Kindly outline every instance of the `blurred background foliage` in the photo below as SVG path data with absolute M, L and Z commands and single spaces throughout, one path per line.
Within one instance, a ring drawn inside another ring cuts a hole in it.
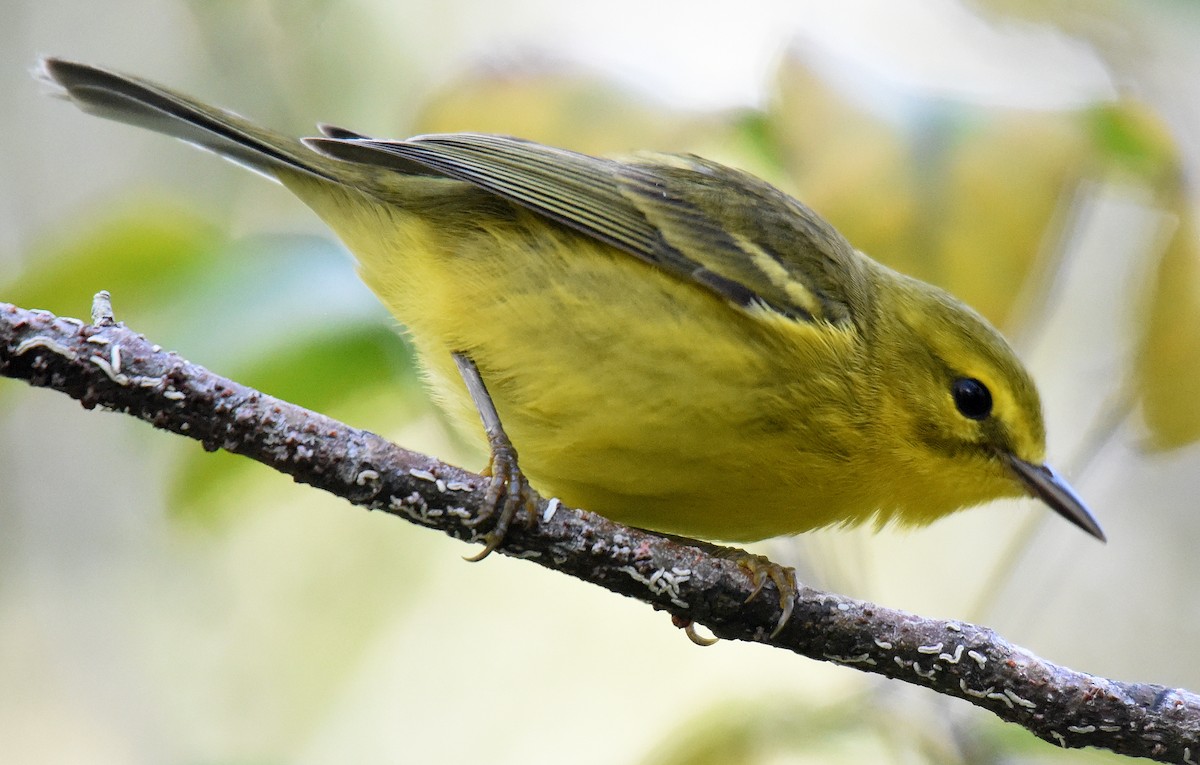
M 748 169 L 795 193 L 879 261 L 950 289 L 1004 328 L 1027 357 L 1045 393 L 1052 454 L 1098 511 L 1112 541 L 1102 548 L 1029 503 L 999 503 L 914 533 L 823 531 L 763 546 L 773 556 L 796 563 L 807 581 L 932 615 L 982 620 L 1045 657 L 1104 676 L 1200 688 L 1200 600 L 1195 593 L 1200 420 L 1200 265 L 1194 216 L 1200 11 L 1182 0 L 811 2 L 553 4 L 547 0 L 384 2 L 376 0 L 122 0 L 102 5 L 18 0 L 0 34 L 0 87 L 9 105 L 0 152 L 0 300 L 85 317 L 95 290 L 111 290 L 118 318 L 198 363 L 261 389 L 461 464 L 480 466 L 480 452 L 456 439 L 426 402 L 401 333 L 354 276 L 351 261 L 299 204 L 271 183 L 160 138 L 84 116 L 43 96 L 25 74 L 38 53 L 56 53 L 143 74 L 297 134 L 321 119 L 385 137 L 458 129 L 509 133 L 596 154 L 687 150 Z M 1098 752 L 1059 752 L 965 704 L 854 672 L 740 644 L 697 650 L 652 611 L 497 555 L 474 567 L 459 560 L 472 550 L 383 516 L 359 512 L 251 464 L 12 382 L 0 384 L 0 736 L 7 758 L 22 762 L 466 762 L 684 763 L 1108 761 Z

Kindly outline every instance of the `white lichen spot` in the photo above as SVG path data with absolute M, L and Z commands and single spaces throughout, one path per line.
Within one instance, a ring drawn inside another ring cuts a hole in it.
M 1190 747 L 1184 747 L 1183 754 L 1183 762 L 1187 765 L 1198 765 L 1197 761 L 1193 759 L 1191 755 L 1191 751 Z
M 186 432 L 190 431 L 191 427 L 189 422 L 185 422 L 180 425 L 180 432 Z
M 77 328 L 81 328 L 84 326 L 84 322 L 78 318 L 70 317 L 59 317 L 58 320 L 73 326 Z
M 965 647 L 963 644 L 958 644 L 953 655 L 946 653 L 941 653 L 938 658 L 952 664 L 958 664 L 962 657 Z
M 104 358 L 97 356 L 92 356 L 89 360 L 98 367 L 115 383 L 119 385 L 126 386 L 130 384 L 129 377 L 114 370 L 113 366 Z
M 76 354 L 69 348 L 60 344 L 54 340 L 50 338 L 39 336 L 35 336 L 22 341 L 16 348 L 14 352 L 14 356 L 18 356 L 33 348 L 44 348 L 58 355 L 73 361 L 77 358 Z
M 506 554 L 510 557 L 526 559 L 532 559 L 540 557 L 543 554 L 539 551 L 533 550 L 526 550 L 518 552 L 507 552 Z
M 471 487 L 469 484 L 458 481 L 445 482 L 446 488 L 452 491 L 470 491 Z
M 920 653 L 927 654 L 939 654 L 943 649 L 944 644 L 942 642 L 938 642 L 937 644 L 918 646 L 916 650 Z
M 1036 709 L 1037 705 L 1032 701 L 1022 698 L 1010 689 L 1005 688 L 1004 691 L 1005 696 L 1014 703 L 1028 709 Z
M 1101 725 L 1097 727 L 1100 731 L 1112 733 L 1113 732 L 1118 732 L 1122 730 L 1121 726 L 1113 725 Z
M 391 510 L 403 513 L 419 523 L 430 524 L 434 518 L 439 517 L 445 513 L 439 509 L 430 509 L 423 497 L 416 491 L 401 499 L 396 497 L 390 497 L 389 506 Z
M 545 523 L 550 521 L 554 516 L 556 514 L 562 503 L 557 497 L 552 497 L 547 503 L 542 515 L 542 522 Z
M 184 393 L 177 390 L 171 389 L 163 392 L 163 397 L 167 399 L 176 401 L 185 399 L 186 397 Z
M 994 688 L 993 686 L 989 686 L 986 690 L 981 691 L 968 688 L 965 683 L 965 680 L 960 678 L 959 682 L 960 688 L 964 694 L 972 697 L 981 699 L 986 698 L 991 694 Z
M 360 486 L 364 486 L 369 481 L 376 481 L 380 478 L 380 474 L 376 470 L 368 469 L 359 472 L 355 478 L 355 483 Z
M 873 641 L 880 649 L 887 650 L 891 650 L 893 647 L 892 642 L 881 640 L 877 638 Z
M 1065 737 L 1060 733 L 1056 731 L 1050 731 L 1050 735 L 1056 739 L 1061 747 L 1065 749 L 1067 745 Z
M 1012 701 L 1005 693 L 991 692 L 985 694 L 987 698 L 1004 702 L 1011 710 L 1015 707 Z
M 450 516 L 465 520 L 472 517 L 471 513 L 463 506 L 454 506 L 446 508 L 446 514 Z
M 974 650 L 967 651 L 967 656 L 973 660 L 982 668 L 987 664 L 987 657 Z
M 119 345 L 113 345 L 110 354 L 110 363 L 114 372 L 120 374 L 121 370 L 121 351 Z
M 1089 734 L 1094 732 L 1098 729 L 1093 725 L 1085 725 L 1081 726 L 1077 725 L 1068 725 L 1068 731 L 1078 734 Z
M 446 482 L 440 478 L 437 478 L 435 482 L 437 490 L 441 493 L 445 493 L 447 490 Z
M 86 342 L 97 345 L 106 345 L 110 344 L 111 340 L 105 337 L 97 335 L 94 335 L 88 338 L 87 338 Z
M 617 569 L 619 571 L 626 573 L 637 582 L 644 584 L 648 584 L 649 580 L 643 576 L 633 566 L 624 566 Z
M 844 612 L 849 611 L 852 607 L 846 603 L 840 603 L 836 606 L 838 610 Z
M 162 348 L 159 344 L 155 344 L 151 346 L 151 348 L 152 352 L 157 353 L 161 352 Z
M 947 630 L 958 632 L 962 632 L 961 626 L 956 623 L 952 622 L 948 622 L 945 626 Z
M 892 659 L 899 667 L 903 668 L 907 668 L 909 663 L 905 660 L 898 656 L 897 656 Z
M 676 568 L 671 571 L 661 568 L 652 573 L 649 578 L 642 576 L 633 566 L 625 566 L 616 570 L 627 573 L 636 581 L 644 585 L 655 595 L 667 595 L 672 603 L 682 608 L 687 608 L 688 604 L 680 598 L 679 586 L 690 578 L 690 570 Z
M 912 662 L 912 669 L 914 673 L 921 677 L 932 680 L 937 670 L 941 668 L 935 663 L 927 672 L 922 670 L 917 662 Z
M 436 477 L 431 471 L 416 469 L 415 468 L 408 471 L 410 476 L 430 482 L 436 482 Z

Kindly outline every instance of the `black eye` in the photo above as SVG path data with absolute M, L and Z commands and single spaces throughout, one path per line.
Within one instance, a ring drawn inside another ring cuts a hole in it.
M 956 407 L 961 414 L 970 419 L 979 420 L 985 419 L 991 414 L 993 403 L 991 394 L 987 387 L 977 379 L 971 378 L 959 378 L 952 383 L 951 390 Z

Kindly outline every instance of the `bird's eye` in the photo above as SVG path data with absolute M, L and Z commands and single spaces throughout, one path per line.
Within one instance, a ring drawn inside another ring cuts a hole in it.
M 976 420 L 986 419 L 991 413 L 993 404 L 991 393 L 983 383 L 973 378 L 958 378 L 953 383 L 951 389 L 956 407 L 963 416 Z

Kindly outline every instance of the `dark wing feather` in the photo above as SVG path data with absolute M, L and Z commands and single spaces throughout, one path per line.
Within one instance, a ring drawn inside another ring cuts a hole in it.
M 428 135 L 401 141 L 351 139 L 348 131 L 329 131 L 334 137 L 305 140 L 312 148 L 338 159 L 389 167 L 401 172 L 433 172 L 477 186 L 620 249 L 708 289 L 742 307 L 764 306 L 795 319 L 853 323 L 865 314 L 869 291 L 861 256 L 825 221 L 795 200 L 750 175 L 694 157 L 673 155 L 627 162 L 602 159 L 508 137 L 479 134 Z
M 621 169 L 624 194 L 660 233 L 661 238 L 676 251 L 691 255 L 709 274 L 749 287 L 768 305 L 787 314 L 837 323 L 855 322 L 865 317 L 871 295 L 866 261 L 835 228 L 805 205 L 752 175 L 692 155 L 672 156 L 657 162 L 634 162 Z

